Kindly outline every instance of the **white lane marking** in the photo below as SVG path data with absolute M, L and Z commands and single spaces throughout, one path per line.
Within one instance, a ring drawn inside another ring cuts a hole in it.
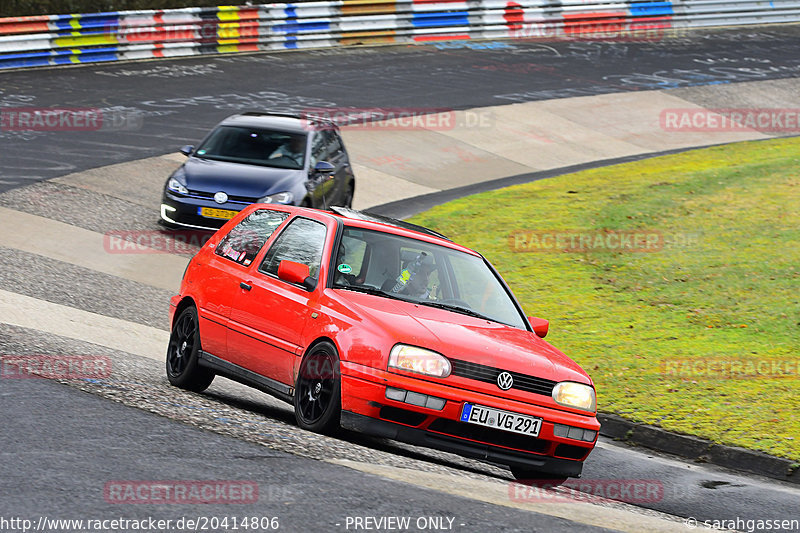
M 94 344 L 160 361 L 164 360 L 169 338 L 167 331 L 62 305 L 49 302 L 11 292 L 0 290 L 0 322 L 14 326 L 36 330 L 51 334 Z
M 0 207 L 0 227 L 15 229 L 0 232 L 0 245 L 35 254 L 166 290 L 177 292 L 185 268 L 190 257 L 151 251 L 154 253 L 114 253 L 107 247 L 102 234 L 46 218 L 22 212 Z M 145 233 L 158 233 L 154 231 Z
M 638 513 L 632 506 L 627 506 L 630 510 L 621 508 L 623 504 L 612 506 L 585 503 L 581 501 L 566 501 L 562 503 L 539 501 L 535 498 L 514 497 L 513 488 L 510 481 L 494 480 L 482 480 L 462 476 L 458 477 L 442 473 L 424 472 L 384 465 L 378 465 L 342 459 L 334 459 L 327 462 L 351 468 L 363 472 L 466 498 L 566 519 L 573 522 L 629 533 L 640 533 L 644 531 L 655 533 L 679 532 L 686 533 L 686 528 L 680 519 L 654 511 L 646 510 Z

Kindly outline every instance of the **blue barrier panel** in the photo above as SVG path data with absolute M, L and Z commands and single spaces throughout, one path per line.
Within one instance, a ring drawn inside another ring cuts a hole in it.
M 461 26 L 465 26 L 469 25 L 468 12 L 464 11 L 460 12 L 432 13 L 415 13 L 411 22 L 414 27 L 438 27 Z
M 674 15 L 672 2 L 633 2 L 630 7 L 630 16 L 657 16 Z

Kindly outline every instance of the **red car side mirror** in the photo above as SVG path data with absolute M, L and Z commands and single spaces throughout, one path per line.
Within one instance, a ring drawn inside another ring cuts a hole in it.
M 310 277 L 310 271 L 308 265 L 302 264 L 287 260 L 282 260 L 279 265 L 277 274 L 278 274 L 279 279 L 295 284 L 299 284 L 308 290 L 314 290 L 317 281 Z
M 541 338 L 543 338 L 547 335 L 549 328 L 549 322 L 548 320 L 535 317 L 527 317 L 533 329 L 535 334 Z

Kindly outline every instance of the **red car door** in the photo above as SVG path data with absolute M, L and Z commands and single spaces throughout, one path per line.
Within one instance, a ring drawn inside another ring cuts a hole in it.
M 246 217 L 218 242 L 212 253 L 205 255 L 203 285 L 197 288 L 201 334 L 204 351 L 223 359 L 230 359 L 227 347 L 227 333 L 232 304 L 241 282 L 251 269 L 252 263 L 259 251 L 275 230 L 288 217 L 288 213 L 259 209 Z
M 226 340 L 227 336 L 227 328 L 235 289 L 238 283 L 234 281 L 242 267 L 228 260 L 221 258 L 214 254 L 208 254 L 205 266 L 201 263 L 204 275 L 203 284 L 198 290 L 198 305 L 199 328 L 202 340 L 202 350 L 220 358 L 227 358 Z
M 230 360 L 254 372 L 290 386 L 294 385 L 294 367 L 297 356 L 303 352 L 303 331 L 311 315 L 311 307 L 318 298 L 321 289 L 320 284 L 313 290 L 279 279 L 277 275 L 279 263 L 284 259 L 308 265 L 311 277 L 318 278 L 328 230 L 323 222 L 304 217 L 295 217 L 274 240 L 258 267 L 251 270 L 234 298 L 229 325 L 227 346 Z

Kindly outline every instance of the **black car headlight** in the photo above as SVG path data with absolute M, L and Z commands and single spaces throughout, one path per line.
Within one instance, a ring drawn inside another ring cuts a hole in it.
M 168 181 L 167 186 L 168 189 L 174 192 L 185 195 L 188 194 L 188 189 L 179 181 L 175 177 L 171 177 Z
M 294 196 L 293 193 L 286 191 L 288 192 L 282 192 L 269 195 L 263 197 L 258 200 L 259 203 L 291 204 L 294 200 Z

